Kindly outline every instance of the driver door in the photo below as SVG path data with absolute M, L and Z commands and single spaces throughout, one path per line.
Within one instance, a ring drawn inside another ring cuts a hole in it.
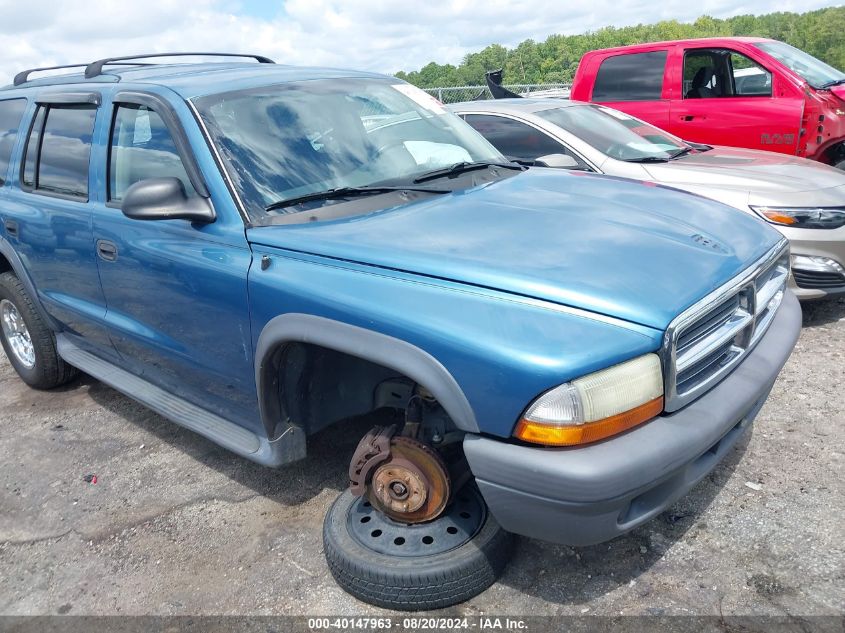
M 689 141 L 795 154 L 798 142 L 803 100 L 776 96 L 774 82 L 777 78 L 768 70 L 740 52 L 729 49 L 688 49 L 683 52 L 683 72 L 675 78 L 682 84 L 672 94 L 670 132 Z
M 94 210 L 94 238 L 97 246 L 98 264 L 114 344 L 128 370 L 172 393 L 231 420 L 259 428 L 255 389 L 246 277 L 252 260 L 241 220 L 230 201 L 212 198 L 218 219 L 212 224 L 193 224 L 184 219 L 145 221 L 127 218 L 120 210 L 121 200 L 132 184 L 149 178 L 178 177 L 189 197 L 205 191 L 205 183 L 190 151 L 186 135 L 170 105 L 158 96 L 125 93 L 116 95 L 112 107 L 107 159 L 101 179 L 106 183 L 105 201 Z

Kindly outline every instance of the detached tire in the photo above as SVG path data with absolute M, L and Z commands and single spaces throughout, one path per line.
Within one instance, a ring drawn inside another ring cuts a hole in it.
M 513 536 L 502 529 L 486 509 L 478 492 L 474 490 L 463 497 L 465 503 L 481 510 L 480 526 L 450 549 L 439 552 L 434 540 L 443 534 L 446 547 L 456 536 L 460 522 L 470 522 L 469 513 L 454 508 L 453 517 L 445 516 L 429 523 L 410 526 L 399 524 L 376 512 L 364 499 L 354 496 L 347 490 L 340 495 L 326 514 L 323 532 L 324 551 L 331 572 L 336 581 L 346 592 L 363 601 L 384 608 L 408 611 L 444 608 L 463 602 L 479 594 L 493 584 L 502 572 L 511 555 Z M 359 523 L 379 534 L 372 546 L 364 546 Z M 429 555 L 427 547 L 436 552 Z M 402 546 L 393 545 L 401 540 Z
M 11 364 L 23 381 L 32 388 L 45 390 L 57 387 L 68 382 L 78 373 L 76 369 L 64 362 L 57 353 L 54 334 L 42 319 L 20 281 L 12 272 L 0 273 L 0 342 Z

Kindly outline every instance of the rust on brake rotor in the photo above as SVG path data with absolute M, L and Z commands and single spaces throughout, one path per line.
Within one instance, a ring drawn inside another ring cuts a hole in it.
M 379 510 L 391 518 L 404 523 L 418 523 L 432 520 L 442 513 L 449 499 L 451 483 L 446 465 L 438 453 L 423 443 L 405 436 L 391 438 L 390 447 L 390 458 L 378 466 L 373 473 L 368 492 L 369 501 Z

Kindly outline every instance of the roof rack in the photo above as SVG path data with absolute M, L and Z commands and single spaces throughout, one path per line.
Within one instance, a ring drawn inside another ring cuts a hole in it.
M 230 57 L 252 58 L 263 64 L 274 64 L 275 62 L 271 59 L 260 55 L 250 54 L 224 53 L 204 52 L 179 52 L 175 53 L 169 53 L 147 54 L 106 58 L 88 64 L 85 70 L 85 78 L 92 78 L 101 75 L 103 66 L 109 64 L 131 60 L 166 57 L 201 56 Z
M 71 65 L 66 65 L 43 67 L 28 69 L 20 72 L 15 75 L 13 81 L 13 85 L 17 86 L 28 81 L 29 75 L 34 72 L 81 67 L 86 67 L 88 64 L 69 64 Z
M 253 58 L 260 63 L 274 64 L 275 62 L 271 59 L 260 55 L 228 53 L 196 52 L 179 52 L 175 53 L 169 53 L 147 54 L 107 58 L 88 63 L 73 64 L 33 68 L 21 71 L 14 76 L 13 85 L 18 86 L 28 81 L 30 73 L 71 68 L 85 68 L 84 76 L 89 79 L 103 74 L 103 67 L 107 65 L 148 65 L 143 63 L 132 64 L 126 63 L 132 60 L 165 57 L 198 56 L 237 57 Z

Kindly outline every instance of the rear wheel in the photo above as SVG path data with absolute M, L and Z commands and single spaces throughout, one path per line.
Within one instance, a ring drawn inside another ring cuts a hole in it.
M 23 381 L 30 386 L 37 389 L 50 389 L 66 383 L 76 375 L 76 370 L 61 359 L 57 352 L 54 334 L 45 324 L 20 281 L 14 274 L 7 272 L 0 275 L 0 341 L 10 362 Z
M 324 550 L 332 575 L 343 589 L 360 600 L 382 607 L 400 610 L 421 610 L 441 608 L 461 603 L 479 594 L 495 582 L 510 558 L 513 536 L 501 528 L 487 510 L 481 495 L 474 486 L 468 485 L 456 495 L 451 504 L 436 519 L 423 523 L 407 524 L 398 522 L 376 509 L 366 497 L 357 497 L 347 490 L 333 504 L 326 516 L 323 533 Z

